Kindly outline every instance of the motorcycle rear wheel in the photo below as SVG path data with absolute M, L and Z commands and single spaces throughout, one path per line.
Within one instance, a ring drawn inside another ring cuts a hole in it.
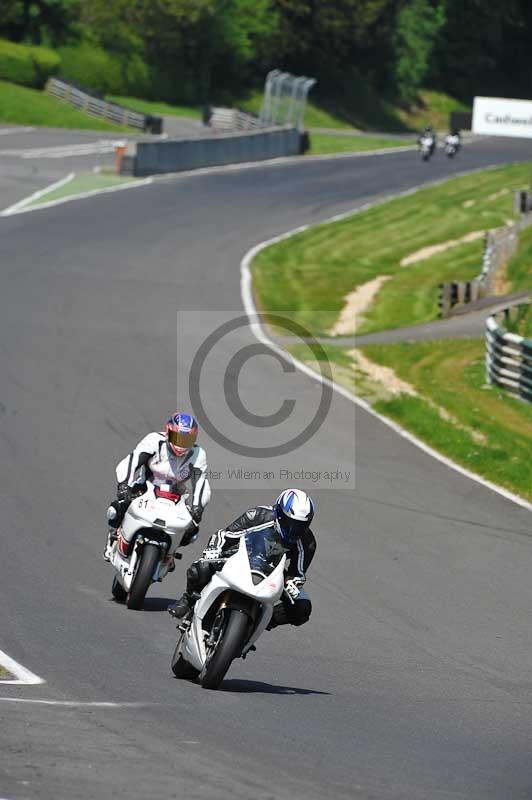
M 249 620 L 246 614 L 235 609 L 229 611 L 225 628 L 214 653 L 209 660 L 200 676 L 202 687 L 206 689 L 217 689 L 222 682 L 233 660 L 239 656 L 245 643 Z
M 160 556 L 159 548 L 153 544 L 145 544 L 143 548 L 139 566 L 127 597 L 127 607 L 131 610 L 138 610 L 142 609 L 143 603 L 153 575 Z

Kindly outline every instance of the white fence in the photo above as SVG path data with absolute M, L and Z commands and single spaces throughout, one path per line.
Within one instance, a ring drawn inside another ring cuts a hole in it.
M 51 77 L 46 84 L 46 91 L 58 99 L 88 114 L 102 118 L 117 124 L 140 129 L 144 131 L 149 130 L 160 133 L 162 129 L 161 118 L 143 114 L 103 100 L 68 83 Z
M 254 130 L 264 126 L 260 119 L 237 109 L 221 107 L 209 107 L 206 122 L 213 130 L 228 131 L 235 131 Z

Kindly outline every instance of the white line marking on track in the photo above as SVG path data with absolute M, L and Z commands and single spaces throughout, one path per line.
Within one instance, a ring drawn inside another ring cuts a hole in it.
M 41 203 L 37 205 L 26 206 L 27 203 L 36 198 L 32 196 L 5 210 L 0 213 L 0 217 L 40 211 L 40 210 L 64 204 L 76 200 L 88 198 L 102 194 L 109 194 L 115 192 L 147 185 L 153 184 L 153 178 L 149 177 L 116 186 L 107 187 L 74 194 Z M 44 190 L 42 190 L 39 196 L 58 188 L 58 184 L 52 184 Z M 61 186 L 61 181 L 57 183 Z
M 37 191 L 4 210 L 0 212 L 0 216 L 8 216 L 19 212 L 22 208 L 50 192 L 61 187 L 72 180 L 75 176 L 75 173 L 71 172 L 63 178 L 49 185 L 42 189 Z
M 11 697 L 0 697 L 0 702 L 30 704 L 61 707 L 86 708 L 137 708 L 146 707 L 159 704 L 136 702 L 81 701 L 67 701 L 40 699 L 19 698 Z
M 9 149 L 0 151 L 0 156 L 17 157 L 24 159 L 63 158 L 99 154 L 113 153 L 118 142 L 113 140 L 100 140 L 95 142 L 89 142 L 77 144 L 70 144 L 20 149 Z
M 0 129 L 0 136 L 5 135 L 13 135 L 13 134 L 17 135 L 21 133 L 27 133 L 32 131 L 36 128 L 29 126 L 24 127 L 17 127 Z
M 15 679 L 5 680 L 0 680 L 0 685 L 7 684 L 17 684 L 34 685 L 46 683 L 44 680 L 24 667 L 1 650 L 0 651 L 0 665 L 4 667 L 9 673 L 15 676 Z
M 442 183 L 450 179 L 448 175 L 445 179 L 413 187 L 405 191 L 336 215 L 317 223 L 303 225 L 257 244 L 246 253 L 240 264 L 241 280 L 241 296 L 251 331 L 256 338 L 312 379 L 329 386 L 339 394 L 364 410 L 429 455 L 453 470 L 502 496 L 520 506 L 532 511 L 532 504 L 519 496 L 487 480 L 459 465 L 435 450 L 393 421 L 375 411 L 371 405 L 342 386 L 325 378 L 284 350 L 268 337 L 263 328 L 253 299 L 252 286 L 252 277 L 250 265 L 257 254 L 271 245 L 292 237 L 310 228 L 344 219 L 376 206 L 389 202 L 399 197 L 403 197 L 416 193 L 422 189 Z M 494 169 L 502 165 L 494 165 L 480 169 L 456 174 L 452 178 L 488 169 Z

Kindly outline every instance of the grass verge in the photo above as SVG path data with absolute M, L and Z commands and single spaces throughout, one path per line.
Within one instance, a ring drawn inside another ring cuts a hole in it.
M 138 112 L 151 115 L 162 116 L 166 115 L 196 119 L 201 119 L 202 114 L 201 109 L 187 106 L 176 106 L 160 101 L 150 101 L 128 96 L 109 95 L 105 98 L 109 101 L 116 103 Z
M 438 342 L 407 343 L 365 346 L 359 351 L 374 364 L 392 369 L 396 376 L 410 384 L 416 394 L 392 393 L 387 378 L 379 379 L 374 372 L 365 372 L 354 359 L 350 349 L 330 346 L 324 347 L 335 380 L 360 396 L 365 397 L 378 412 L 392 419 L 442 454 L 477 474 L 532 501 L 532 406 L 509 396 L 498 388 L 485 385 L 484 341 L 479 339 Z M 293 354 L 312 365 L 307 347 L 290 348 Z
M 518 291 L 532 288 L 532 228 L 527 228 L 520 233 L 518 250 L 514 256 L 509 262 L 507 270 L 507 280 L 509 281 L 512 291 Z
M 406 146 L 411 143 L 407 141 L 399 139 L 390 139 L 358 135 L 347 136 L 322 134 L 323 133 L 312 133 L 310 137 L 310 149 L 307 155 L 314 155 L 369 151 Z
M 512 191 L 528 183 L 531 165 L 519 164 L 452 179 L 438 186 L 422 189 L 410 196 L 396 198 L 343 220 L 319 225 L 263 250 L 255 259 L 252 266 L 256 303 L 263 312 L 288 314 L 315 335 L 327 335 L 344 306 L 346 294 L 381 275 L 392 276 L 381 288 L 357 330 L 362 333 L 393 328 L 437 319 L 438 285 L 442 280 L 471 278 L 480 271 L 483 241 L 463 242 L 431 256 L 424 248 L 455 242 L 473 232 L 498 227 L 514 217 Z M 414 254 L 419 257 L 408 266 L 401 266 L 401 260 Z
M 504 326 L 508 331 L 524 337 L 532 339 L 532 309 L 530 305 L 523 305 L 517 308 L 516 318 L 512 321 L 507 322 Z
M 8 680 L 13 678 L 13 674 L 12 676 L 5 668 L 0 665 L 0 681 L 4 680 Z
M 74 178 L 63 185 L 42 195 L 29 203 L 25 207 L 35 207 L 51 201 L 68 197 L 91 191 L 96 191 L 128 184 L 136 181 L 136 178 L 120 176 L 103 173 L 88 173 L 84 174 L 75 175 Z
M 131 129 L 115 125 L 91 116 L 84 114 L 43 92 L 9 83 L 4 81 L 0 81 L 0 121 L 13 124 L 44 126 L 58 128 L 99 130 L 106 131 L 130 131 Z

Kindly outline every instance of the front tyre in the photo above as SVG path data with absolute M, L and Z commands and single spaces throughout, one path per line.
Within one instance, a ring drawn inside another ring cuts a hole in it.
M 158 547 L 153 544 L 144 544 L 139 565 L 127 599 L 127 607 L 132 610 L 138 610 L 142 609 L 143 604 L 147 590 L 151 584 L 153 575 L 160 557 L 160 552 Z
M 245 643 L 249 620 L 246 614 L 232 608 L 228 613 L 225 628 L 213 654 L 200 677 L 203 689 L 215 689 L 220 686 L 234 658 L 239 656 Z

